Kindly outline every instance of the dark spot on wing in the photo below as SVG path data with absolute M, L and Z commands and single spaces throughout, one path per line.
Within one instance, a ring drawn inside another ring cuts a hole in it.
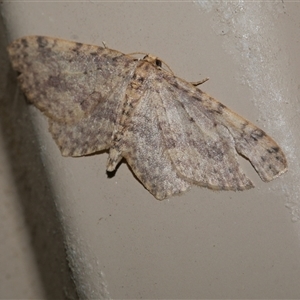
M 48 43 L 47 39 L 41 36 L 37 37 L 37 42 L 39 47 L 42 48 L 46 47 L 48 44 Z
M 171 149 L 176 148 L 176 142 L 173 138 L 169 137 L 165 142 L 168 149 Z
M 47 80 L 48 85 L 54 87 L 58 87 L 60 85 L 60 81 L 61 81 L 59 77 L 57 76 L 49 76 L 48 81 Z
M 75 45 L 75 46 L 72 50 L 72 51 L 77 52 L 78 52 L 83 45 L 82 43 L 78 43 L 78 41 Z
M 257 141 L 257 140 L 262 138 L 266 135 L 265 132 L 260 129 L 255 129 L 250 135 L 253 140 Z
M 112 61 L 114 61 L 118 60 L 118 59 L 123 57 L 124 55 L 125 54 L 121 54 L 118 56 L 112 57 Z
M 211 147 L 208 152 L 208 156 L 209 158 L 213 158 L 215 160 L 222 161 L 224 156 L 224 154 L 222 150 L 217 146 L 211 146 Z
M 217 109 L 220 114 L 221 114 L 226 106 L 221 103 L 218 103 L 218 108 Z
M 150 66 L 148 62 L 147 65 L 146 63 L 144 67 L 145 71 L 148 71 Z
M 202 99 L 202 98 L 194 96 L 192 96 L 190 97 L 196 101 L 200 101 L 201 103 Z
M 179 86 L 177 82 L 176 81 L 171 84 L 176 88 L 179 88 Z
M 244 130 L 247 126 L 249 124 L 248 121 L 246 121 L 242 124 L 241 129 L 241 131 L 245 131 Z
M 22 46 L 25 48 L 29 47 L 28 46 L 28 42 L 27 39 L 23 38 L 22 37 L 21 42 Z
M 270 153 L 275 153 L 279 152 L 279 147 L 272 147 L 266 150 Z

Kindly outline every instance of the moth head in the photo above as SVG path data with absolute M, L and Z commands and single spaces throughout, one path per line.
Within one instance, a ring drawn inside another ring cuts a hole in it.
M 155 56 L 150 54 L 146 54 L 148 55 L 144 56 L 143 60 L 144 60 L 157 66 L 158 67 L 162 67 L 162 61 Z

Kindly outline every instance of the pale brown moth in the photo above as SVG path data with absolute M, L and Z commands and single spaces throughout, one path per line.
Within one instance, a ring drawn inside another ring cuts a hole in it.
M 238 153 L 249 160 L 263 181 L 269 181 L 279 176 L 287 170 L 287 163 L 284 153 L 274 140 L 263 131 L 190 83 L 161 68 L 161 61 L 150 54 L 140 59 L 108 48 L 41 36 L 31 36 L 18 39 L 11 43 L 8 49 L 13 68 L 20 73 L 18 78 L 21 87 L 28 99 L 49 118 L 49 129 L 63 156 L 82 156 L 109 148 L 107 171 L 113 171 L 120 161 L 124 157 L 138 179 L 156 198 L 161 200 L 185 191 L 194 184 L 217 190 L 243 190 L 251 188 L 253 184 L 242 171 L 237 159 Z

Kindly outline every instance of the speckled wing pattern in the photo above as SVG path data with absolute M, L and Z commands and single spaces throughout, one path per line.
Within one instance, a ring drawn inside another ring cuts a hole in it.
M 137 177 L 156 198 L 161 200 L 186 191 L 194 184 L 218 190 L 244 190 L 253 187 L 252 183 L 242 171 L 237 158 L 239 154 L 249 159 L 263 181 L 269 181 L 279 176 L 287 170 L 287 161 L 280 147 L 263 131 L 193 85 L 160 68 L 161 61 L 150 54 L 140 59 L 107 48 L 40 36 L 31 36 L 15 40 L 8 48 L 13 68 L 20 73 L 19 80 L 21 87 L 28 99 L 49 118 L 49 130 L 64 156 L 81 156 L 109 148 L 107 171 L 113 171 L 120 161 L 124 157 Z
M 31 36 L 14 41 L 8 48 L 14 70 L 20 71 L 19 82 L 28 99 L 32 103 L 49 117 L 49 130 L 64 156 L 79 156 L 110 148 L 110 140 L 120 107 L 123 103 L 119 99 L 123 97 L 137 63 L 134 59 L 119 52 L 101 47 L 72 42 L 58 39 L 38 36 Z

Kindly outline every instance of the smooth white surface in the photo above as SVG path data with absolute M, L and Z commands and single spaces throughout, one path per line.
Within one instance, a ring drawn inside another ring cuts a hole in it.
M 263 183 L 249 164 L 241 158 L 242 166 L 255 183 L 257 188 L 240 193 L 212 191 L 195 187 L 183 196 L 160 202 L 154 199 L 133 176 L 126 164 L 122 164 L 113 178 L 108 179 L 105 173 L 107 154 L 78 158 L 63 158 L 48 132 L 46 119 L 31 106 L 31 115 L 40 137 L 41 156 L 50 176 L 49 183 L 55 192 L 54 198 L 65 230 L 69 258 L 80 295 L 88 298 L 141 299 L 195 298 L 300 298 L 299 222 L 291 222 L 299 219 L 299 136 L 297 132 L 299 125 L 299 55 L 299 21 L 300 3 L 240 3 L 230 2 L 205 4 L 191 3 L 158 3 L 140 2 L 115 3 L 86 1 L 88 2 L 66 2 L 4 3 L 2 12 L 12 39 L 25 35 L 47 35 L 101 45 L 104 40 L 108 47 L 127 53 L 141 51 L 155 54 L 168 63 L 176 75 L 190 81 L 196 81 L 208 76 L 210 80 L 200 88 L 264 129 L 280 144 L 287 154 L 290 171 L 271 183 Z M 293 209 L 287 210 L 285 204 Z

